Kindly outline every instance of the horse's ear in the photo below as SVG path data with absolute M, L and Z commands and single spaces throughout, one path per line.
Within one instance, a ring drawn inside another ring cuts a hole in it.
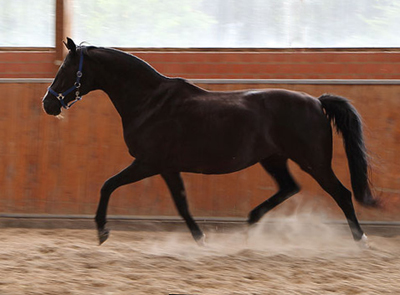
M 69 50 L 73 53 L 77 52 L 76 51 L 76 46 L 73 40 L 68 37 L 67 38 L 67 42 L 66 44 L 63 40 L 63 42 L 68 50 Z

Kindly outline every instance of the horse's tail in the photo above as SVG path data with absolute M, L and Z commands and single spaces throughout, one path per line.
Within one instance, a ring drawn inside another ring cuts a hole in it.
M 361 118 L 357 111 L 350 103 L 347 99 L 342 97 L 328 94 L 323 94 L 319 99 L 328 119 L 336 128 L 337 132 L 342 134 L 346 153 L 348 161 L 351 179 L 351 183 L 355 199 L 364 205 L 369 206 L 378 206 L 378 201 L 372 195 L 369 184 L 368 171 L 368 157 L 363 138 L 362 123 Z

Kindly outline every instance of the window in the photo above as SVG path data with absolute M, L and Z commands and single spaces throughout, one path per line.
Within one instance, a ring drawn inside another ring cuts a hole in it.
M 236 0 L 134 0 L 107 1 L 91 0 L 80 1 L 74 0 L 73 5 L 73 37 L 78 41 L 87 41 L 95 45 L 122 47 L 259 47 L 263 48 L 320 47 L 400 47 L 400 40 L 397 31 L 400 26 L 400 2 L 391 0 Z
M 54 47 L 55 23 L 55 0 L 37 0 L 33 1 L 15 0 L 0 0 L 0 46 L 5 47 Z
M 71 20 L 72 36 L 77 42 L 86 41 L 95 45 L 122 47 L 222 47 L 277 48 L 310 47 L 318 48 L 331 47 L 400 47 L 400 39 L 396 29 L 400 27 L 400 2 L 391 0 L 212 0 L 121 0 L 117 1 L 99 0 L 71 0 L 67 2 L 72 6 Z M 16 0 L 0 0 L 0 46 L 15 47 L 54 47 L 55 23 L 55 0 L 38 0 L 34 1 Z

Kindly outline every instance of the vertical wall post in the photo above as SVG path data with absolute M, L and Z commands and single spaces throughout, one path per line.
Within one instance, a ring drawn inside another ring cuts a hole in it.
M 70 18 L 71 0 L 56 0 L 56 18 L 55 41 L 55 62 L 54 60 L 55 68 L 56 72 L 63 61 L 67 51 L 62 41 L 65 41 L 67 36 L 70 36 L 71 30 L 71 22 Z

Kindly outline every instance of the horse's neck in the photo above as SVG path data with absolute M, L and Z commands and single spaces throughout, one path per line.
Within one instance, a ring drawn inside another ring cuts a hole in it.
M 131 117 L 152 95 L 163 81 L 167 78 L 159 74 L 147 64 L 136 58 L 125 60 L 128 57 L 118 54 L 114 57 L 110 53 L 104 55 L 101 69 L 96 73 L 98 88 L 107 93 L 122 118 Z

